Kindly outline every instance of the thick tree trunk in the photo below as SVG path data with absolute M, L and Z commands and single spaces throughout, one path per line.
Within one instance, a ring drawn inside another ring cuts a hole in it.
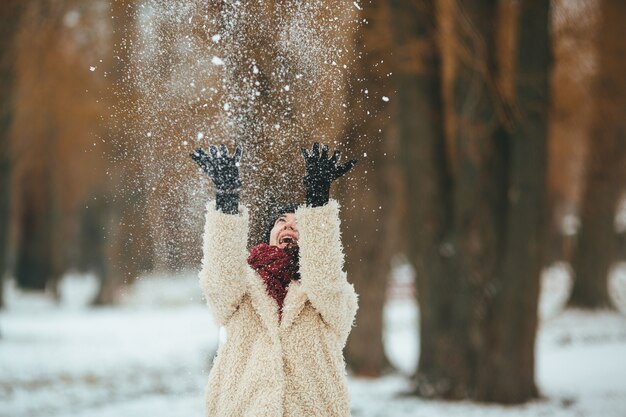
M 624 118 L 624 109 L 626 109 L 626 81 L 623 76 L 626 72 L 626 45 L 624 41 L 626 34 L 626 3 L 607 0 L 602 0 L 600 4 L 600 21 L 598 27 L 597 48 L 599 59 L 599 71 L 595 94 L 595 110 L 592 123 L 589 155 L 581 213 L 581 226 L 573 260 L 575 278 L 570 305 L 585 308 L 605 308 L 611 306 L 607 283 L 608 274 L 616 255 L 615 247 L 616 235 L 614 222 L 616 210 L 625 173 L 624 166 L 626 162 L 626 122 Z
M 574 284 L 569 302 L 571 306 L 590 309 L 607 308 L 611 306 L 608 290 L 608 276 L 611 265 L 615 259 L 615 236 L 614 219 L 619 195 L 617 187 L 619 179 L 615 175 L 618 162 L 615 160 L 619 154 L 621 145 L 617 143 L 609 143 L 611 139 L 604 141 L 597 137 L 591 144 L 590 155 L 591 159 L 588 168 L 586 187 L 583 198 L 581 210 L 581 226 L 577 239 L 577 243 L 572 263 L 574 274 Z M 605 136 L 608 128 L 603 128 Z
M 355 325 L 349 337 L 345 351 L 347 365 L 354 374 L 375 377 L 392 369 L 383 346 L 383 310 L 386 299 L 387 279 L 390 273 L 390 257 L 399 250 L 397 228 L 400 222 L 396 206 L 397 198 L 390 171 L 395 152 L 391 147 L 387 122 L 387 103 L 380 98 L 391 95 L 393 87 L 386 76 L 391 70 L 386 62 L 393 39 L 387 36 L 389 25 L 389 8 L 383 1 L 364 5 L 359 20 L 367 20 L 369 24 L 360 26 L 355 38 L 356 51 L 360 57 L 354 64 L 351 85 L 352 92 L 348 122 L 343 139 L 346 140 L 348 158 L 359 158 L 359 164 L 340 182 L 342 209 L 343 239 L 346 255 L 346 269 L 349 281 L 353 283 L 359 296 L 359 308 Z
M 534 380 L 534 355 L 540 275 L 542 266 L 543 245 L 545 241 L 547 174 L 547 144 L 549 101 L 549 75 L 552 61 L 549 32 L 549 20 L 550 0 L 538 1 L 523 1 L 519 3 L 519 25 L 516 57 L 517 71 L 514 78 L 514 93 L 511 117 L 509 166 L 504 168 L 508 171 L 508 184 L 505 190 L 507 201 L 505 227 L 499 246 L 499 283 L 487 319 L 486 339 L 491 348 L 483 353 L 482 361 L 486 364 L 479 369 L 477 399 L 508 403 L 522 402 L 538 395 Z
M 450 280 L 453 245 L 448 241 L 452 224 L 452 214 L 450 166 L 444 134 L 441 76 L 441 57 L 436 41 L 437 17 L 435 1 L 422 1 L 413 5 L 394 0 L 393 4 L 397 43 L 401 45 L 411 42 L 422 46 L 419 67 L 408 65 L 398 68 L 396 78 L 398 85 L 398 113 L 403 160 L 407 176 L 408 223 L 410 244 L 409 258 L 416 266 L 418 299 L 420 308 L 420 358 L 415 379 L 417 391 L 420 395 L 463 398 L 467 396 L 466 391 L 469 379 L 464 359 L 466 343 L 460 343 L 456 334 L 467 327 L 463 312 L 455 315 L 453 299 L 456 293 Z
M 15 275 L 18 287 L 29 290 L 45 290 L 49 284 L 57 281 L 61 274 L 60 256 L 58 243 L 58 220 L 55 215 L 52 177 L 49 169 L 32 169 L 22 177 L 17 195 L 20 202 L 20 209 L 18 214 L 19 240 L 17 245 Z
M 418 300 L 420 308 L 420 358 L 416 380 L 421 394 L 428 395 L 427 386 L 439 379 L 439 375 L 449 374 L 436 359 L 439 351 L 446 356 L 455 345 L 441 336 L 435 344 L 430 337 L 445 318 L 446 312 L 437 307 L 450 293 L 445 281 L 447 258 L 442 250 L 444 241 L 450 225 L 450 182 L 444 134 L 442 93 L 441 88 L 441 57 L 436 41 L 436 10 L 434 1 L 423 1 L 412 4 L 401 1 L 392 1 L 392 6 L 397 47 L 409 44 L 422 45 L 420 66 L 416 68 L 407 57 L 400 60 L 396 70 L 398 119 L 402 161 L 406 171 L 407 199 L 408 213 L 406 222 L 409 233 L 409 259 L 415 265 L 417 276 Z
M 0 308 L 4 307 L 4 277 L 7 267 L 7 254 L 11 193 L 10 189 L 12 166 L 9 135 L 13 117 L 13 100 L 15 52 L 14 48 L 15 36 L 19 26 L 21 11 L 26 2 L 19 0 L 6 0 L 0 4 Z
M 43 81 L 46 77 L 44 51 L 52 47 L 58 36 L 58 28 L 49 23 L 58 17 L 59 8 L 52 7 L 43 0 L 28 2 L 28 8 L 25 12 L 29 19 L 29 27 L 20 35 L 19 46 L 25 50 L 32 49 L 39 52 L 32 55 L 35 61 L 30 63 L 32 72 L 28 73 L 21 71 L 16 81 L 17 88 L 25 99 L 15 112 L 16 124 L 20 125 L 20 137 L 15 142 L 16 148 L 15 193 L 17 210 L 16 217 L 18 239 L 16 247 L 15 276 L 18 286 L 24 289 L 41 291 L 47 288 L 57 297 L 57 284 L 64 269 L 61 236 L 61 224 L 62 216 L 59 195 L 58 147 L 59 133 L 55 125 L 54 108 L 49 102 L 51 91 Z M 17 63 L 25 58 L 19 54 Z M 33 149 L 45 150 L 33 153 Z
M 390 273 L 390 260 L 395 245 L 391 238 L 393 216 L 388 215 L 393 209 L 392 191 L 388 181 L 389 176 L 383 154 L 384 142 L 375 146 L 370 142 L 367 147 L 356 139 L 348 148 L 349 154 L 356 155 L 355 150 L 367 149 L 368 154 L 377 155 L 368 160 L 375 166 L 362 165 L 354 169 L 353 175 L 358 175 L 359 185 L 352 181 L 343 187 L 342 206 L 343 239 L 346 256 L 346 269 L 349 281 L 353 283 L 359 296 L 359 309 L 354 327 L 349 337 L 345 351 L 346 362 L 350 370 L 356 375 L 376 377 L 392 369 L 385 353 L 383 342 L 383 310 L 386 298 L 387 279 Z
M 412 258 L 416 265 L 421 318 L 420 329 L 421 355 L 415 379 L 417 393 L 428 397 L 465 398 L 506 403 L 520 403 L 536 396 L 533 369 L 533 358 L 545 193 L 545 183 L 548 67 L 550 63 L 548 31 L 549 2 L 520 2 L 518 35 L 516 46 L 518 67 L 512 95 L 516 98 L 513 113 L 508 110 L 496 80 L 499 61 L 495 54 L 498 31 L 497 2 L 470 1 L 456 4 L 457 41 L 468 54 L 458 56 L 452 94 L 456 131 L 453 142 L 444 139 L 442 118 L 440 56 L 435 41 L 437 19 L 434 2 L 420 2 L 420 10 L 396 9 L 399 21 L 413 19 L 420 44 L 424 46 L 421 72 L 399 76 L 400 116 L 410 198 L 409 205 L 413 242 Z M 398 25 L 398 32 L 406 31 L 405 26 Z M 503 116 L 510 118 L 505 125 Z
M 363 134 L 367 132 L 376 138 L 379 124 L 367 122 L 366 126 L 353 125 L 347 136 L 349 142 L 347 154 L 357 156 L 366 153 L 371 156 L 366 159 L 362 157 L 359 165 L 348 175 L 360 178 L 358 184 L 353 180 L 344 180 L 341 196 L 342 204 L 343 233 L 346 256 L 346 271 L 359 296 L 359 309 L 354 327 L 348 340 L 345 352 L 348 367 L 357 375 L 370 376 L 378 376 L 390 370 L 391 366 L 386 356 L 383 343 L 383 310 L 386 299 L 387 279 L 390 273 L 390 260 L 397 245 L 392 239 L 395 217 L 391 214 L 394 210 L 393 188 L 389 182 L 387 159 L 383 154 L 389 149 L 384 142 L 374 143 L 370 141 L 365 142 Z
M 109 99 L 118 101 L 123 109 L 117 116 L 120 120 L 110 127 L 111 143 L 118 143 L 110 149 L 112 156 L 110 172 L 103 198 L 105 203 L 96 204 L 93 209 L 101 212 L 102 218 L 98 222 L 103 224 L 106 231 L 106 238 L 103 244 L 94 246 L 95 252 L 93 262 L 100 280 L 99 290 L 92 303 L 97 306 L 116 304 L 120 288 L 124 285 L 132 282 L 137 277 L 139 258 L 146 257 L 152 259 L 152 242 L 149 238 L 149 227 L 146 223 L 145 203 L 146 197 L 145 184 L 141 179 L 141 172 L 137 153 L 136 138 L 128 136 L 135 126 L 136 120 L 137 91 L 131 83 L 132 54 L 136 39 L 136 0 L 111 0 L 111 12 L 114 37 L 113 48 L 114 63 L 112 71 L 112 78 L 118 93 Z M 131 188 L 127 185 L 128 181 L 136 181 L 139 186 Z M 93 239 L 99 240 L 100 236 L 94 236 Z

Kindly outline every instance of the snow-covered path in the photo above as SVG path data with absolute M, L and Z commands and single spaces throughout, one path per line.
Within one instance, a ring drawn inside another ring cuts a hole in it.
M 201 417 L 203 392 L 209 364 L 217 342 L 218 333 L 205 306 L 199 303 L 156 307 L 147 303 L 115 308 L 88 309 L 78 306 L 52 307 L 49 303 L 30 300 L 23 305 L 14 303 L 0 316 L 0 417 L 125 417 L 143 416 L 160 417 Z M 407 382 L 400 374 L 372 380 L 349 379 L 354 417 L 463 416 L 559 416 L 626 417 L 626 317 L 613 313 L 566 312 L 542 324 L 537 342 L 537 378 L 545 400 L 518 407 L 504 407 L 426 401 L 400 395 L 407 389 Z M 387 329 L 385 337 L 390 358 L 400 369 L 409 370 L 417 357 L 415 323 L 417 316 L 414 305 L 408 301 L 389 303 L 386 313 Z

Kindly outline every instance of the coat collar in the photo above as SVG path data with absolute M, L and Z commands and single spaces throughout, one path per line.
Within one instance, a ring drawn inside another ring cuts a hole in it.
M 265 285 L 262 279 L 252 268 L 248 267 L 248 287 L 253 307 L 270 333 L 271 334 L 278 329 L 278 304 L 266 293 Z
M 295 280 L 290 282 L 287 294 L 283 306 L 282 320 L 279 324 L 278 304 L 267 292 L 263 280 L 252 268 L 248 268 L 248 287 L 253 307 L 270 333 L 277 333 L 279 328 L 285 329 L 289 327 L 302 310 L 307 299 L 306 293 L 302 290 L 300 282 Z
M 281 328 L 285 329 L 289 327 L 300 313 L 302 310 L 307 300 L 307 294 L 303 291 L 301 283 L 299 280 L 294 280 L 290 282 L 287 294 L 284 302 L 282 316 L 282 320 L 280 324 Z

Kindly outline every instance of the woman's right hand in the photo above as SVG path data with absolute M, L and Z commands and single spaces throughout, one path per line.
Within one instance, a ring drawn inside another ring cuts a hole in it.
M 205 152 L 202 148 L 199 148 L 189 156 L 208 174 L 215 186 L 216 190 L 216 208 L 228 214 L 236 214 L 238 211 L 239 198 L 241 186 L 240 173 L 240 162 L 243 152 L 238 146 L 232 156 L 229 156 L 228 150 L 223 143 L 218 147 L 214 145 L 209 146 L 209 154 Z

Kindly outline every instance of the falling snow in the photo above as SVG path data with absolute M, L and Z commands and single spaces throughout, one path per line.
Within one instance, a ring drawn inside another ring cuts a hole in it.
M 363 103 L 376 101 L 368 96 L 350 91 L 350 79 L 360 55 L 354 51 L 353 35 L 363 21 L 359 16 L 360 2 L 320 1 L 279 3 L 270 8 L 266 3 L 229 1 L 220 6 L 208 8 L 204 0 L 144 0 L 137 10 L 137 40 L 117 46 L 129 58 L 127 75 L 120 83 L 120 102 L 130 97 L 135 101 L 117 111 L 121 119 L 128 107 L 138 109 L 139 119 L 125 127 L 129 139 L 144 137 L 135 145 L 136 152 L 131 155 L 122 144 L 119 158 L 131 158 L 141 170 L 141 177 L 129 179 L 121 195 L 144 192 L 151 225 L 157 255 L 167 257 L 166 264 L 176 267 L 180 263 L 171 245 L 199 247 L 203 207 L 213 192 L 210 183 L 188 157 L 193 150 L 214 143 L 226 143 L 232 151 L 235 144 L 245 147 L 241 168 L 243 185 L 242 202 L 252 208 L 266 206 L 268 193 L 254 187 L 257 174 L 277 173 L 271 182 L 277 191 L 301 188 L 302 161 L 286 167 L 271 159 L 271 155 L 300 155 L 299 148 L 314 141 L 333 144 L 345 152 L 339 139 L 344 133 L 345 122 L 355 110 L 369 118 L 371 113 L 358 109 Z M 357 101 L 347 99 L 354 94 L 359 95 Z
M 224 65 L 224 61 L 220 58 L 214 55 L 211 61 L 214 65 L 220 66 Z

